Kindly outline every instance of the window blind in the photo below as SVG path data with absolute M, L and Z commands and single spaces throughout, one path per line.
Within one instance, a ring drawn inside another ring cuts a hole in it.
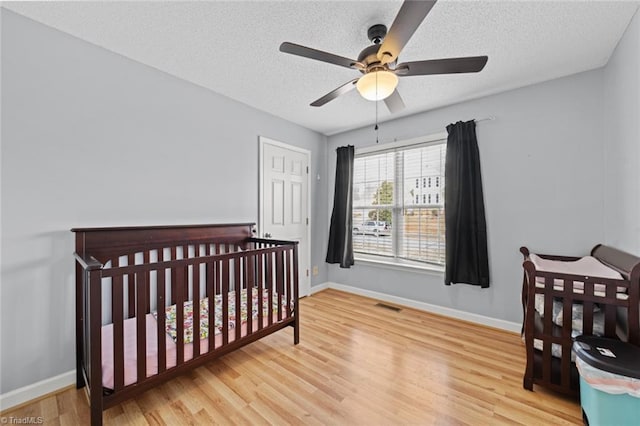
M 363 155 L 356 154 L 354 169 L 353 204 L 354 252 L 433 264 L 444 265 L 445 257 L 444 200 L 444 164 L 446 152 L 446 142 L 442 140 L 435 143 L 405 146 L 377 153 L 369 151 Z

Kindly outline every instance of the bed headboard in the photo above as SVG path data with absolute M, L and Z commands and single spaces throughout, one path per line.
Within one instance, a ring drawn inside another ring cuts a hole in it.
M 628 253 L 606 245 L 598 244 L 591 251 L 591 255 L 603 263 L 619 272 L 627 281 L 640 276 L 640 257 L 638 257 Z
M 74 228 L 70 230 L 75 233 L 75 249 L 77 254 L 85 258 L 89 256 L 93 257 L 104 264 L 112 257 L 130 254 L 141 251 L 185 244 L 210 243 L 223 242 L 229 244 L 240 244 L 252 236 L 254 223 L 241 223 L 237 224 L 208 224 L 186 225 L 151 226 L 88 228 Z

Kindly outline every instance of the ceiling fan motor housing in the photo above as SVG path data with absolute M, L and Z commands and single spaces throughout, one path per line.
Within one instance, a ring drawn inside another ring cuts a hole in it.
M 358 62 L 362 63 L 365 67 L 360 70 L 363 74 L 374 71 L 387 70 L 390 68 L 386 65 L 381 64 L 377 56 L 379 50 L 382 42 L 387 33 L 387 27 L 382 24 L 377 24 L 370 27 L 367 32 L 368 37 L 373 44 L 367 47 L 361 51 L 358 57 Z M 395 65 L 395 60 L 394 62 L 388 65 Z
M 382 42 L 387 33 L 387 27 L 382 24 L 377 24 L 370 27 L 367 32 L 367 35 L 370 41 L 377 45 Z

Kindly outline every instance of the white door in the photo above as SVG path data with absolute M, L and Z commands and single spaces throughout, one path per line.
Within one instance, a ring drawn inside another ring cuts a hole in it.
M 299 241 L 298 253 L 299 261 L 299 296 L 310 295 L 310 259 L 309 206 L 309 170 L 310 152 L 305 150 L 265 138 L 260 136 L 260 163 L 261 173 L 260 196 L 260 236 L 277 239 Z

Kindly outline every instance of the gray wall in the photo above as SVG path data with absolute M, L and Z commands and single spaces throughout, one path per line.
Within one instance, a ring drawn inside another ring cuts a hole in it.
M 380 140 L 399 140 L 442 132 L 447 123 L 495 115 L 497 120 L 477 124 L 485 192 L 492 285 L 487 291 L 464 285 L 444 287 L 442 274 L 397 271 L 359 263 L 348 271 L 324 264 L 335 169 L 335 148 L 348 144 L 367 147 L 376 140 L 372 126 L 327 138 L 39 24 L 2 9 L 1 251 L 0 394 L 74 369 L 74 301 L 71 227 L 241 221 L 257 221 L 258 134 L 312 150 L 312 265 L 319 265 L 320 274 L 312 279 L 312 286 L 331 281 L 510 321 L 520 321 L 521 244 L 542 252 L 584 254 L 594 244 L 603 241 L 640 254 L 640 176 L 636 171 L 640 153 L 640 64 L 640 22 L 636 15 L 609 64 L 605 68 L 381 124 Z
M 525 245 L 538 252 L 586 254 L 593 245 L 603 241 L 602 166 L 602 70 L 596 70 L 384 123 L 380 124 L 380 140 L 387 140 L 391 136 L 400 140 L 442 132 L 447 124 L 455 121 L 496 116 L 496 120 L 480 122 L 477 127 L 488 229 L 491 287 L 483 290 L 469 285 L 444 286 L 442 274 L 399 271 L 366 264 L 357 264 L 350 270 L 329 266 L 329 281 L 518 323 L 521 318 L 520 294 L 522 275 L 520 246 Z M 342 145 L 368 146 L 376 143 L 372 126 L 330 137 L 328 149 L 329 177 L 335 174 L 335 149 Z
M 73 241 L 69 228 L 80 226 L 97 226 L 258 221 L 258 134 L 312 151 L 311 176 L 321 175 L 322 181 L 312 180 L 312 212 L 326 211 L 326 138 L 314 132 L 233 101 L 30 20 L 4 9 L 2 15 L 2 121 L 1 194 L 2 200 L 1 329 L 0 394 L 75 369 Z M 323 266 L 328 225 L 326 215 L 312 216 L 312 265 L 322 265 L 312 284 L 327 281 L 327 269 Z
M 638 168 L 640 161 L 640 12 L 637 12 L 622 38 L 604 71 L 604 141 L 605 189 L 604 193 L 605 215 L 605 238 L 608 244 L 636 254 L 640 254 L 640 174 Z

